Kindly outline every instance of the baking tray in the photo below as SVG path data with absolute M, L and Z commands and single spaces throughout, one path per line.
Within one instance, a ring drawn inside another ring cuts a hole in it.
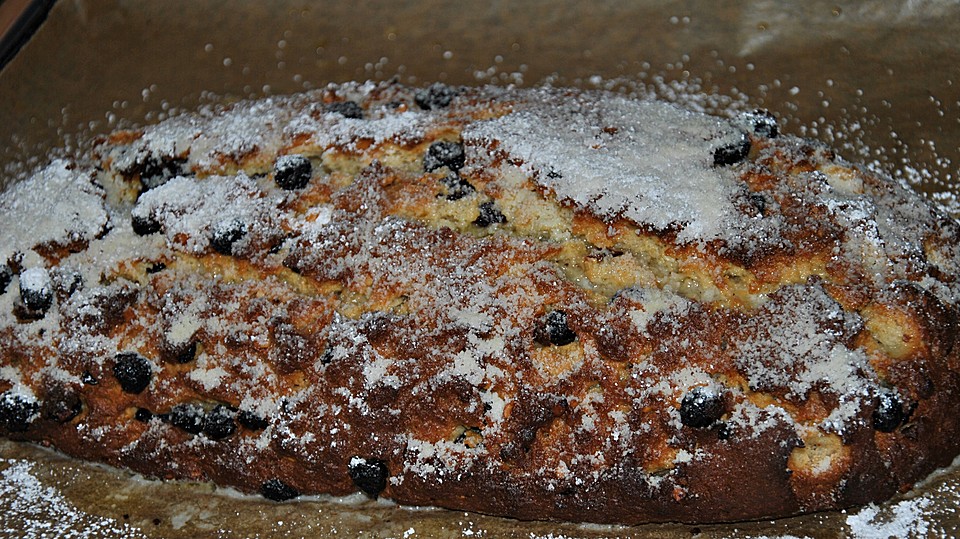
M 958 216 L 957 177 L 960 158 L 960 7 L 956 2 L 918 1 L 584 2 L 535 0 L 519 3 L 488 0 L 469 3 L 449 1 L 258 2 L 236 1 L 59 0 L 31 38 L 0 72 L 0 186 L 8 185 L 54 155 L 80 153 L 95 136 L 119 128 L 152 123 L 206 103 L 289 93 L 347 80 L 393 78 L 416 85 L 439 81 L 455 84 L 567 85 L 656 95 L 708 111 L 769 109 L 779 118 L 784 132 L 817 138 L 838 149 L 842 156 L 902 179 Z M 157 482 L 112 469 L 80 463 L 41 448 L 4 442 L 0 444 L 0 536 L 159 537 L 465 537 L 952 537 L 960 524 L 960 473 L 945 471 L 908 495 L 879 506 L 775 521 L 716 526 L 659 525 L 625 528 L 522 522 L 434 509 L 397 507 L 386 503 L 315 499 L 279 505 L 196 484 Z M 944 411 L 945 420 L 956 420 L 956 411 Z

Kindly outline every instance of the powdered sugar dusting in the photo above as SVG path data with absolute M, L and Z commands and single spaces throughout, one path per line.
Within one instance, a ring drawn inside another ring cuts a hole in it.
M 138 538 L 147 536 L 129 525 L 109 518 L 91 515 L 76 508 L 55 488 L 43 485 L 32 472 L 35 463 L 17 459 L 0 461 L 6 468 L 0 474 L 0 499 L 3 505 L 2 527 L 0 533 L 6 536 L 26 539 L 54 537 L 69 538 Z
M 67 161 L 57 160 L 24 181 L 18 183 L 0 195 L 0 230 L 8 231 L 17 229 L 30 230 L 29 234 L 6 235 L 0 247 L 0 263 L 6 262 L 12 255 L 46 243 L 65 245 L 75 242 L 90 241 L 104 230 L 109 221 L 102 190 L 93 183 L 90 176 L 72 171 Z
M 717 148 L 734 143 L 742 136 L 738 129 L 722 119 L 692 113 L 662 102 L 633 100 L 609 96 L 599 101 L 581 96 L 556 96 L 545 92 L 530 102 L 540 104 L 519 106 L 511 114 L 486 122 L 479 122 L 465 131 L 464 141 L 482 144 L 489 140 L 498 140 L 511 159 L 519 160 L 523 169 L 560 198 L 594 210 L 604 217 L 626 217 L 641 225 L 663 230 L 673 227 L 680 228 L 679 241 L 709 240 L 722 236 L 732 212 L 730 201 L 734 188 L 734 175 L 727 170 L 713 166 L 713 154 Z

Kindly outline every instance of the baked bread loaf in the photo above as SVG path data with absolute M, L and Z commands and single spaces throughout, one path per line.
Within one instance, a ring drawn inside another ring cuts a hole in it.
M 776 121 L 763 111 L 722 120 L 664 103 L 578 90 L 474 88 L 365 83 L 330 86 L 322 91 L 215 107 L 103 138 L 83 161 L 58 160 L 5 191 L 0 202 L 0 285 L 0 432 L 9 438 L 51 445 L 68 454 L 161 478 L 209 481 L 281 501 L 305 494 L 352 494 L 520 518 L 618 523 L 727 521 L 778 517 L 879 501 L 904 490 L 960 453 L 960 347 L 955 345 L 960 287 L 960 226 L 906 187 L 844 162 L 818 143 L 779 134 Z

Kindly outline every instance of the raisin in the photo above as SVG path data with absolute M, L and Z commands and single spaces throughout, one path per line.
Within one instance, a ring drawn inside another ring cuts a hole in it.
M 125 172 L 138 172 L 143 192 L 160 186 L 167 182 L 168 180 L 185 172 L 184 167 L 187 161 L 185 158 L 169 157 L 158 157 L 151 154 L 147 154 L 138 158 L 133 170 Z
M 221 440 L 235 434 L 237 427 L 234 417 L 234 413 L 227 407 L 223 405 L 218 405 L 206 415 L 203 421 L 203 433 L 209 438 L 213 440 Z
M 448 107 L 458 92 L 457 90 L 441 83 L 435 83 L 425 89 L 419 90 L 415 93 L 415 103 L 421 108 L 425 110 L 439 109 Z
M 138 408 L 134 415 L 134 419 L 140 422 L 146 423 L 150 421 L 155 415 L 149 410 L 144 408 Z
M 60 269 L 52 275 L 52 280 L 57 293 L 57 297 L 67 299 L 83 286 L 83 277 L 79 272 L 65 269 Z
M 244 427 L 251 430 L 261 430 L 265 429 L 269 426 L 269 422 L 255 413 L 241 409 L 237 414 L 237 422 Z
M 474 186 L 460 176 L 455 171 L 440 180 L 447 189 L 446 199 L 450 201 L 458 200 L 467 196 L 476 191 L 475 190 Z
M 353 101 L 345 101 L 343 102 L 336 102 L 327 104 L 325 108 L 326 112 L 337 113 L 347 118 L 356 119 L 363 119 L 363 110 L 360 105 Z
M 301 496 L 298 490 L 278 479 L 270 479 L 262 484 L 260 488 L 260 494 L 266 499 L 279 502 L 289 500 Z
M 458 171 L 465 165 L 465 154 L 464 149 L 461 143 L 449 141 L 436 141 L 430 145 L 424 158 L 423 164 L 425 172 L 431 172 L 445 166 L 452 171 Z
M 162 359 L 170 363 L 181 364 L 191 363 L 196 357 L 198 349 L 198 343 L 195 339 L 179 343 L 164 343 L 160 348 Z
M 707 427 L 720 419 L 724 412 L 724 404 L 722 395 L 706 387 L 698 386 L 689 391 L 683 398 L 679 409 L 682 424 L 690 427 L 699 428 Z
M 19 287 L 21 300 L 25 308 L 34 313 L 42 313 L 48 310 L 52 304 L 54 297 L 52 280 L 47 270 L 43 268 L 30 268 L 21 273 Z
M 325 349 L 321 356 L 319 360 L 322 365 L 327 365 L 331 363 L 333 359 L 333 349 L 328 345 Z
M 145 268 L 145 272 L 148 274 L 155 274 L 160 272 L 166 269 L 167 265 L 161 262 L 156 262 Z
M 366 494 L 372 498 L 377 498 L 382 491 L 386 488 L 387 480 L 389 474 L 387 466 L 384 461 L 377 459 L 367 459 L 357 456 L 353 456 L 349 462 L 348 467 L 348 474 L 355 485 Z
M 98 385 L 99 381 L 88 371 L 84 371 L 81 376 L 81 382 L 85 385 Z
M 507 221 L 505 216 L 500 212 L 492 201 L 489 201 L 479 204 L 479 215 L 474 222 L 475 225 L 484 228 L 495 223 L 504 223 Z
M 0 397 L 0 428 L 3 428 L 10 432 L 23 432 L 27 430 L 33 421 L 37 418 L 40 407 L 39 403 L 31 397 L 6 391 Z
M 240 219 L 235 218 L 230 220 L 219 223 L 213 230 L 210 241 L 211 245 L 216 252 L 226 255 L 233 255 L 234 244 L 241 239 L 247 234 L 247 227 Z
M 545 346 L 549 345 L 562 346 L 569 344 L 575 341 L 577 336 L 569 327 L 567 323 L 567 314 L 562 310 L 555 310 L 548 313 L 542 320 L 541 325 L 535 333 L 535 341 Z
M 744 160 L 749 154 L 751 147 L 750 139 L 745 134 L 741 133 L 741 139 L 737 142 L 719 147 L 714 150 L 713 157 L 713 166 L 727 166 L 736 164 Z
M 152 369 L 149 361 L 144 357 L 134 352 L 125 352 L 117 354 L 113 368 L 113 373 L 120 385 L 122 390 L 127 393 L 136 394 L 141 393 L 150 383 L 152 376 Z
M 764 195 L 759 193 L 749 193 L 748 198 L 750 203 L 757 211 L 757 216 L 763 217 L 766 213 L 767 203 L 766 199 Z
M 768 138 L 775 138 L 779 136 L 779 127 L 775 116 L 767 110 L 761 109 L 757 109 L 751 113 L 746 114 L 745 118 L 753 131 L 758 136 Z
M 201 406 L 194 404 L 180 404 L 173 407 L 164 419 L 172 425 L 185 431 L 191 434 L 198 434 L 204 430 L 204 411 Z
M 14 274 L 11 268 L 7 264 L 2 264 L 0 267 L 0 294 L 4 294 L 6 292 L 7 288 L 12 280 Z
M 57 384 L 52 386 L 44 396 L 41 412 L 43 417 L 64 425 L 79 415 L 83 408 L 80 398 L 76 391 L 71 387 Z
M 904 408 L 898 397 L 892 392 L 883 392 L 878 397 L 878 403 L 873 414 L 873 427 L 877 430 L 883 432 L 892 432 L 898 428 L 902 423 L 905 417 Z
M 151 235 L 161 231 L 161 222 L 157 219 L 149 212 L 145 213 L 134 211 L 131 214 L 131 225 L 133 230 L 137 235 L 142 236 Z
M 304 156 L 296 154 L 279 156 L 274 165 L 274 180 L 279 187 L 285 190 L 295 190 L 304 188 L 308 183 L 312 176 L 312 165 L 309 159 Z

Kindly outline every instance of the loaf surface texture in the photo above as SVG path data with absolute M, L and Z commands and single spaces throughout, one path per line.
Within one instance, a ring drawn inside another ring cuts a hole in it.
M 821 144 L 781 134 L 773 117 L 761 111 L 719 119 L 669 104 L 605 93 L 551 88 L 519 89 L 350 83 L 298 95 L 219 105 L 104 138 L 82 159 L 53 161 L 0 196 L 0 434 L 159 478 L 208 481 L 281 501 L 304 495 L 365 493 L 369 497 L 519 518 L 630 524 L 667 521 L 708 522 L 771 518 L 880 501 L 905 490 L 960 453 L 960 346 L 956 345 L 960 288 L 960 225 L 895 181 L 849 164 Z

